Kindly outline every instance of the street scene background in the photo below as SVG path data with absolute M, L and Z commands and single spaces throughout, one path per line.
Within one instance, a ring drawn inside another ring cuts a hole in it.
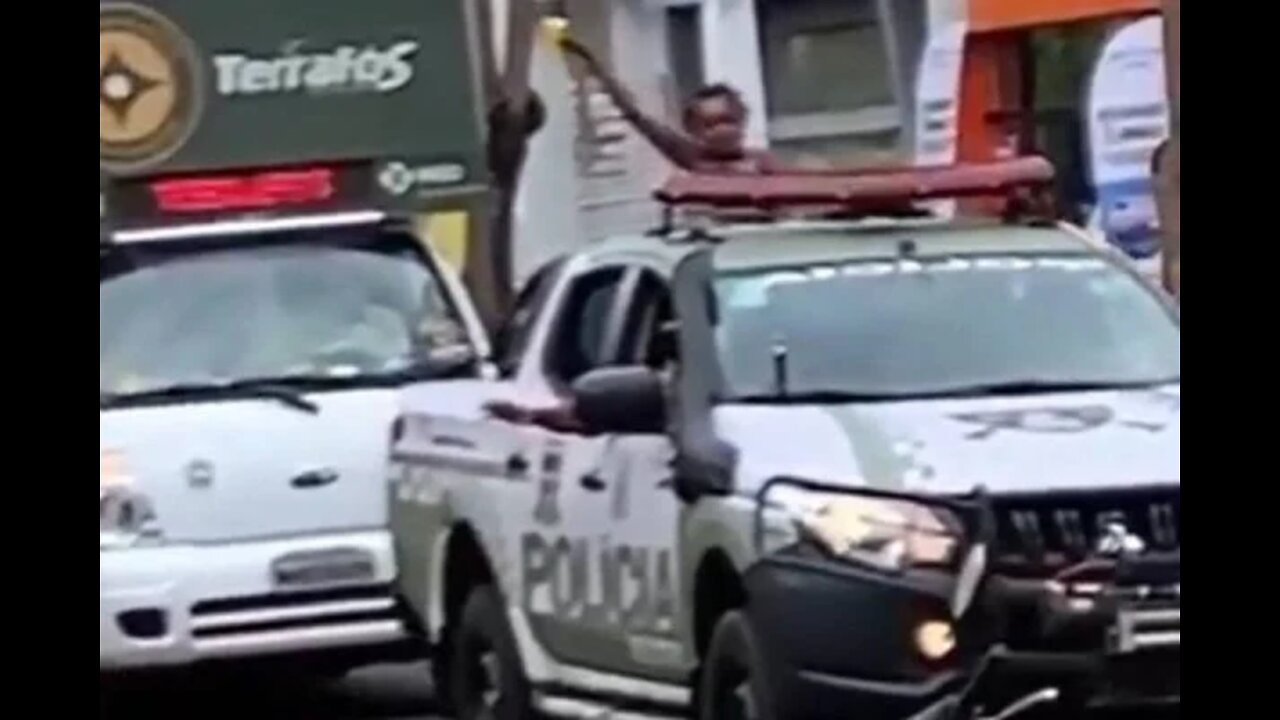
M 1165 30 L 1160 0 L 1024 0 L 1024 12 L 991 10 L 1002 3 L 978 0 L 566 0 L 536 3 L 540 14 L 599 53 L 646 110 L 678 124 L 686 97 L 709 82 L 727 83 L 738 91 L 749 110 L 745 140 L 795 167 L 818 169 L 994 160 L 1033 154 L 1047 157 L 1058 171 L 1053 195 L 1061 215 L 1094 237 L 1123 249 L 1146 275 L 1177 294 L 1177 213 L 1156 196 L 1170 184 L 1154 161 L 1167 146 L 1177 167 L 1176 102 L 1166 90 Z M 502 249 L 505 261 L 491 262 L 493 249 L 473 233 L 480 225 L 472 208 L 424 211 L 416 218 L 443 258 L 468 279 L 483 313 L 510 303 L 507 296 L 548 259 L 596 240 L 609 228 L 645 229 L 654 221 L 651 189 L 671 174 L 672 166 L 625 121 L 579 68 L 568 63 L 543 22 L 532 53 L 531 84 L 548 102 L 547 116 L 529 157 L 516 162 L 516 178 L 487 177 L 496 186 L 511 182 L 514 245 Z M 314 720 L 443 719 L 433 697 L 428 663 L 424 661 L 363 667 L 335 681 L 291 673 L 195 669 L 123 678 L 100 686 L 101 718 L 172 718 L 193 714 Z M 252 21 L 252 3 L 227 3 L 228 25 Z M 473 152 L 458 163 L 473 172 L 483 161 Z

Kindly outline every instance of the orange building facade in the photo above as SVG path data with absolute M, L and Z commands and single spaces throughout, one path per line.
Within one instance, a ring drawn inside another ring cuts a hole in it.
M 1046 154 L 1059 170 L 1058 196 L 1068 206 L 1087 206 L 1090 201 L 1083 144 L 1085 118 L 1082 105 L 1089 71 L 1108 35 L 1115 27 L 1160 10 L 1160 0 L 965 0 L 966 37 L 959 91 L 957 158 L 963 161 L 982 161 L 1020 153 Z

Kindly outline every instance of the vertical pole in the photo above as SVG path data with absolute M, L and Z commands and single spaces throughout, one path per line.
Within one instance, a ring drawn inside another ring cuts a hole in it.
M 1170 138 L 1162 160 L 1157 168 L 1156 186 L 1159 220 L 1162 233 L 1162 280 L 1165 287 L 1180 299 L 1180 0 L 1163 0 L 1165 62 L 1170 119 Z
M 513 244 L 516 227 L 515 204 L 520 175 L 527 151 L 530 114 L 530 70 L 535 30 L 540 19 L 536 0 L 464 0 L 472 3 L 478 28 L 479 41 L 485 45 L 481 62 L 488 123 L 486 140 L 492 179 L 491 202 L 487 212 L 479 218 L 467 247 L 466 280 L 480 313 L 492 331 L 510 307 L 514 292 L 512 286 Z

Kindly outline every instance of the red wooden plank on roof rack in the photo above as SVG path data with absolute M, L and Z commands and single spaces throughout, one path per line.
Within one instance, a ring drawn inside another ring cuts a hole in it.
M 1041 157 L 1025 157 L 1012 160 L 905 169 L 859 170 L 846 173 L 744 174 L 679 174 L 654 193 L 658 200 L 669 205 L 699 205 L 767 208 L 785 206 L 836 206 L 846 208 L 868 207 L 922 200 L 1011 194 L 1016 189 L 1048 185 L 1054 178 L 1053 166 Z

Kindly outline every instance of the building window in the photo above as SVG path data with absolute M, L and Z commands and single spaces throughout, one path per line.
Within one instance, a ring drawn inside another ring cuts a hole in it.
M 831 0 L 800 0 L 793 2 L 774 2 L 765 2 L 760 20 L 764 30 L 764 65 L 772 115 L 792 115 L 854 110 L 894 102 L 888 69 L 886 44 L 874 11 L 859 17 L 859 5 L 874 9 L 870 2 L 835 2 Z
M 700 15 L 700 8 L 696 5 L 670 7 L 667 9 L 668 51 L 669 66 L 672 78 L 674 97 L 670 99 L 677 111 L 690 96 L 705 83 Z
M 802 167 L 823 168 L 836 168 L 863 165 L 892 165 L 901 161 L 898 129 L 878 132 L 851 133 L 821 137 L 775 141 L 772 147 L 774 153 L 786 163 Z
M 772 143 L 780 148 L 795 148 L 802 156 L 840 155 L 831 162 L 849 162 L 849 153 L 861 157 L 859 147 L 878 160 L 887 137 L 895 153 L 902 123 L 894 91 L 888 43 L 875 0 L 758 0 L 757 8 L 763 48 L 763 64 Z

